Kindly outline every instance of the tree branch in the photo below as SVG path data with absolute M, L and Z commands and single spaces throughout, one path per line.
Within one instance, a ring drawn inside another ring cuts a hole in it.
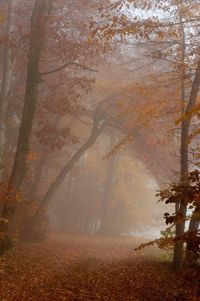
M 40 75 L 46 75 L 50 74 L 55 73 L 63 69 L 69 65 L 74 65 L 79 67 L 85 70 L 87 70 L 93 72 L 98 72 L 97 70 L 89 68 L 90 67 L 85 66 L 75 62 L 68 62 L 63 65 L 55 69 L 48 71 L 44 72 L 40 72 Z

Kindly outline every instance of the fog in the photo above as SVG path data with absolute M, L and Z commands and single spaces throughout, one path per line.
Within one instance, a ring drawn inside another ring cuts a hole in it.
M 171 159 L 173 164 L 177 162 L 168 151 L 168 144 L 169 140 L 163 141 L 164 137 L 169 132 L 161 130 L 155 135 L 158 126 L 166 121 L 160 120 L 155 125 L 154 116 L 148 119 L 142 109 L 150 100 L 144 95 L 137 95 L 127 86 L 136 80 L 134 74 L 126 78 L 128 70 L 126 65 L 122 67 L 121 63 L 125 56 L 117 53 L 116 58 L 108 59 L 109 68 L 104 61 L 94 67 L 99 71 L 91 74 L 86 73 L 95 81 L 84 97 L 81 95 L 76 108 L 71 114 L 64 114 L 60 112 L 55 112 L 57 121 L 56 130 L 63 131 L 59 133 L 52 128 L 46 130 L 44 125 L 42 131 L 48 130 L 46 140 L 42 141 L 43 137 L 38 136 L 42 147 L 43 157 L 37 156 L 38 148 L 35 148 L 36 157 L 30 163 L 30 167 L 33 171 L 38 163 L 39 169 L 35 179 L 34 198 L 42 200 L 57 179 L 58 185 L 49 199 L 45 214 L 48 220 L 48 231 L 74 235 L 96 236 L 100 235 L 113 236 L 132 236 L 152 239 L 160 236 L 160 231 L 164 227 L 163 215 L 164 205 L 157 203 L 156 191 L 168 182 L 173 172 L 165 169 Z M 144 69 L 137 80 L 142 81 Z M 163 161 L 165 155 L 169 157 L 168 162 Z M 52 112 L 48 117 L 52 118 Z M 62 171 L 64 175 L 60 177 Z
M 95 1 L 58 1 L 54 3 L 45 4 L 41 1 L 26 3 L 22 1 L 12 1 L 8 6 L 4 0 L 1 4 L 2 17 L 1 36 L 9 41 L 3 44 L 0 51 L 2 112 L 1 125 L 1 182 L 18 195 L 17 203 L 8 208 L 2 204 L 2 214 L 8 220 L 18 213 L 20 218 L 18 231 L 27 235 L 27 231 L 36 232 L 35 237 L 58 232 L 68 235 L 103 236 L 138 236 L 148 238 L 160 237 L 160 230 L 164 227 L 163 212 L 171 210 L 163 204 L 157 202 L 156 192 L 178 178 L 180 173 L 179 168 L 180 129 L 176 127 L 176 121 L 181 115 L 180 90 L 179 65 L 180 44 L 174 40 L 180 38 L 179 27 L 171 35 L 166 30 L 151 32 L 148 26 L 149 18 L 170 22 L 172 14 L 178 14 L 176 4 L 168 10 L 159 6 L 156 10 L 150 7 L 148 15 L 142 6 L 113 3 L 110 8 Z M 31 231 L 27 225 L 29 219 L 35 221 Z M 143 22 L 147 28 L 139 28 L 137 22 Z M 189 82 L 185 82 L 185 94 L 188 93 Z M 130 27 L 132 18 L 136 21 L 135 28 Z M 185 40 L 190 39 L 186 28 Z M 84 3 L 85 11 L 81 10 Z
M 199 262 L 200 258 L 200 95 L 200 0 L 100 0 L 0 0 L 0 301 L 63 301 L 109 301 L 177 301 L 200 300 Z
M 114 136 L 102 135 L 91 149 L 85 152 L 85 153 L 71 170 L 59 189 L 55 194 L 56 202 L 52 201 L 49 207 L 49 212 L 53 228 L 60 231 L 90 235 L 96 235 L 100 234 L 113 235 L 131 234 L 135 231 L 143 231 L 150 227 L 160 227 L 159 222 L 159 211 L 156 207 L 155 192 L 157 186 L 154 179 L 146 171 L 143 165 L 138 161 L 133 159 L 130 155 L 123 151 L 106 160 L 102 160 L 106 152 L 114 147 Z

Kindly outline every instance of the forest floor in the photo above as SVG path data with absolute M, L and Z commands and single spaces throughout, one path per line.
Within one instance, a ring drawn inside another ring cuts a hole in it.
M 117 301 L 153 301 L 198 300 L 197 298 L 191 299 L 185 296 L 187 289 L 183 275 L 172 272 L 170 263 L 165 260 L 164 256 L 155 249 L 150 249 L 147 251 L 134 251 L 134 249 L 139 242 L 138 239 L 126 238 L 115 239 L 93 238 L 67 238 L 63 236 L 53 236 L 44 243 L 36 243 L 20 245 L 8 252 L 5 256 L 0 259 L 0 301 L 44 301 L 53 300 L 82 301 L 92 300 Z

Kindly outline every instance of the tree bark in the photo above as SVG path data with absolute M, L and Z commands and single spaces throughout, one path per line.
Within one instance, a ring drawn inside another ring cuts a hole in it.
M 34 6 L 31 19 L 31 35 L 29 55 L 27 70 L 27 75 L 25 96 L 21 125 L 20 125 L 18 141 L 13 168 L 9 181 L 8 186 L 8 195 L 3 207 L 2 218 L 9 222 L 5 224 L 1 224 L 1 227 L 7 236 L 12 236 L 13 232 L 14 224 L 14 219 L 16 208 L 16 194 L 19 190 L 21 184 L 24 177 L 26 166 L 26 161 L 27 155 L 29 151 L 29 144 L 34 117 L 37 99 L 37 92 L 39 76 L 39 63 L 43 47 L 45 24 L 46 26 L 47 15 L 49 8 L 49 1 L 41 0 L 36 0 Z
M 192 116 L 191 117 L 191 112 L 194 107 L 196 102 L 200 84 L 200 61 L 199 59 L 197 66 L 192 86 L 188 103 L 184 114 L 185 116 L 182 121 L 181 134 L 181 180 L 183 180 L 188 174 L 188 139 L 191 120 Z M 183 242 L 179 241 L 175 243 L 174 254 L 174 266 L 175 270 L 176 270 L 180 269 L 183 263 Z M 181 237 L 184 233 L 185 225 L 185 221 L 181 222 L 176 225 L 176 238 Z M 177 207 L 177 212 L 181 214 L 184 220 L 186 217 L 187 205 L 185 204 L 180 203 L 178 209 Z
M 2 78 L 0 94 L 0 178 L 2 181 L 2 174 L 4 163 L 5 146 L 6 134 L 6 119 L 8 107 L 8 94 L 10 89 L 11 79 L 12 70 L 11 65 L 11 52 L 9 44 L 12 30 L 13 7 L 13 0 L 8 0 L 7 3 L 7 22 L 5 36 L 5 42 L 3 50 L 3 57 Z
M 195 209 L 192 215 L 189 226 L 189 232 L 194 232 L 198 230 L 200 222 L 199 213 L 199 208 L 195 208 Z M 196 100 L 200 86 L 200 58 L 198 64 L 196 71 L 195 77 L 194 79 L 192 92 L 192 96 L 195 100 L 196 103 Z M 186 261 L 194 260 L 193 259 L 193 255 L 190 251 L 190 246 L 188 243 L 187 248 L 186 257 Z
M 181 10 L 182 1 L 180 0 L 179 7 L 180 30 L 182 35 L 181 56 L 181 112 L 181 119 L 182 117 L 181 126 L 181 136 L 180 159 L 180 181 L 184 180 L 184 176 L 187 176 L 188 172 L 188 158 L 187 133 L 186 128 L 184 123 L 185 105 L 186 98 L 185 93 L 185 53 L 186 49 L 185 42 L 185 31 L 184 26 L 182 20 L 182 8 Z M 174 269 L 177 270 L 181 268 L 183 260 L 183 244 L 180 240 L 175 243 L 174 250 L 174 256 L 173 261 Z M 184 234 L 185 225 L 185 221 L 182 222 L 177 224 L 176 225 L 176 239 Z M 180 212 L 185 218 L 186 212 L 186 207 L 182 204 L 180 202 L 175 205 L 175 211 L 177 216 Z
M 191 120 L 191 111 L 195 105 L 198 91 L 197 87 L 198 83 L 199 64 L 198 64 L 190 95 L 186 108 L 185 107 L 186 96 L 185 93 L 185 80 L 186 76 L 185 71 L 185 58 L 186 54 L 185 35 L 185 31 L 183 21 L 182 0 L 179 1 L 178 7 L 179 13 L 180 29 L 182 37 L 182 41 L 181 72 L 181 115 L 182 119 L 181 124 L 181 138 L 180 161 L 180 165 L 181 169 L 180 176 L 180 181 L 184 181 L 188 174 L 188 139 Z M 179 238 L 184 235 L 185 229 L 185 222 L 187 211 L 187 204 L 186 204 L 180 202 L 176 204 L 175 210 L 177 215 L 181 215 L 183 221 L 178 222 L 176 225 L 176 238 Z M 178 270 L 182 267 L 183 261 L 183 243 L 180 239 L 175 243 L 174 250 L 174 256 L 173 261 L 174 269 Z
M 48 156 L 46 155 L 42 155 L 42 158 L 37 161 L 39 162 L 36 162 L 34 174 L 34 178 L 29 192 L 28 195 L 28 199 L 31 201 L 35 201 L 37 196 L 38 188 L 40 184 L 42 176 L 42 173 L 48 159 Z

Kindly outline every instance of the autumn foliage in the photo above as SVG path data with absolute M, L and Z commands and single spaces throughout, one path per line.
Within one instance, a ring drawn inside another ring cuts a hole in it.
M 7 291 L 0 289 L 1 297 L 13 300 L 33 300 L 36 286 L 41 282 L 35 298 L 39 300 L 139 300 L 196 301 L 199 297 L 199 281 L 197 265 L 200 259 L 200 181 L 199 162 L 200 106 L 199 102 L 200 76 L 200 41 L 199 37 L 200 23 L 200 1 L 177 0 L 159 1 L 135 0 L 67 0 L 16 0 L 0 1 L 0 216 L 0 278 Z M 156 262 L 152 258 L 142 259 L 145 246 L 153 247 L 160 256 Z M 177 274 L 177 279 L 168 265 L 160 262 L 164 249 L 168 261 L 172 261 L 175 272 L 183 269 L 186 275 Z M 134 239 L 139 244 L 137 256 L 134 250 L 136 243 L 132 244 L 131 237 L 139 235 L 144 238 L 144 242 Z M 34 279 L 23 293 L 28 273 Z M 158 234 L 162 226 L 163 209 L 166 228 Z M 148 235 L 158 238 L 149 241 L 145 239 Z M 16 282 L 13 294 L 12 284 Z M 66 238 L 60 238 L 61 232 Z M 52 233 L 56 234 L 52 241 Z

